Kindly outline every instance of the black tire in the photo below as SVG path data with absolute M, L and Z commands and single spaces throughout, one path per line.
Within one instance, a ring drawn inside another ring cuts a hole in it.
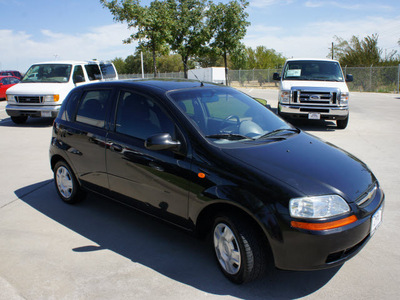
M 15 124 L 23 124 L 27 121 L 28 117 L 26 116 L 12 116 L 11 119 Z
M 242 217 L 236 214 L 225 214 L 215 218 L 212 234 L 212 244 L 214 248 L 217 261 L 224 275 L 231 281 L 237 284 L 248 282 L 255 280 L 265 273 L 267 262 L 267 245 L 265 241 L 254 227 Z
M 57 192 L 61 199 L 65 202 L 69 204 L 77 203 L 85 198 L 85 194 L 80 187 L 78 182 L 76 178 L 69 165 L 65 161 L 61 160 L 56 163 L 54 169 L 54 180 Z
M 349 119 L 349 116 L 347 116 L 346 119 L 341 120 L 337 120 L 336 122 L 337 124 L 337 128 L 340 129 L 345 129 L 347 127 Z

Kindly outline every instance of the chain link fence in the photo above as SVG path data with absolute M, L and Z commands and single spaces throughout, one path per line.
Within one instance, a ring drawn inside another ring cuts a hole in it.
M 400 64 L 399 66 L 381 67 L 376 67 L 372 66 L 368 67 L 344 67 L 343 69 L 344 73 L 353 75 L 354 81 L 348 83 L 349 91 L 372 92 L 399 93 L 400 69 Z M 271 88 L 278 88 L 278 82 L 273 80 L 273 73 L 281 73 L 281 69 L 253 69 L 251 70 L 229 70 L 228 75 L 228 85 L 235 87 Z M 184 72 L 171 72 L 169 73 L 158 73 L 158 78 L 184 78 Z M 124 74 L 119 75 L 120 79 L 142 78 L 142 74 Z M 144 75 L 145 78 L 153 78 L 155 74 L 149 73 Z

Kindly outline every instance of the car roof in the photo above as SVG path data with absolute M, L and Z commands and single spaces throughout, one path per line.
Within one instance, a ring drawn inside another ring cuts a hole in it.
M 82 60 L 83 61 L 77 60 L 59 60 L 55 61 L 47 61 L 34 63 L 33 65 L 46 64 L 95 64 L 112 63 L 109 61 L 102 61 L 92 60 L 88 61 Z
M 339 62 L 336 60 L 334 60 L 326 58 L 293 58 L 285 60 L 288 62 L 293 61 L 318 61 L 335 62 Z
M 135 87 L 152 88 L 156 88 L 160 90 L 166 91 L 186 89 L 200 87 L 204 86 L 207 87 L 215 87 L 220 88 L 225 87 L 224 85 L 207 82 L 201 82 L 196 80 L 182 79 L 165 79 L 167 78 L 159 79 L 155 78 L 153 79 L 136 79 L 120 80 L 101 82 L 92 83 L 80 86 L 83 89 L 87 87 L 91 88 L 95 86 L 114 86 Z
M 15 78 L 19 80 L 19 78 L 15 76 L 10 76 L 6 75 L 2 76 L 4 75 L 0 75 L 0 79 L 7 78 Z

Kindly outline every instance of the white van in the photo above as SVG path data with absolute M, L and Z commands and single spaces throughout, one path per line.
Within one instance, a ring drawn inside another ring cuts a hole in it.
M 279 80 L 280 84 L 278 114 L 284 117 L 294 118 L 317 119 L 336 120 L 337 126 L 340 130 L 346 128 L 349 120 L 349 91 L 346 82 L 352 81 L 353 77 L 349 74 L 344 77 L 339 61 L 327 59 L 288 59 L 285 64 L 281 76 L 277 73 L 274 74 L 274 80 Z
M 14 123 L 20 124 L 26 122 L 28 117 L 56 117 L 63 101 L 70 91 L 76 86 L 86 83 L 104 80 L 111 80 L 118 79 L 118 75 L 113 63 L 109 62 L 95 61 L 55 61 L 49 62 L 37 63 L 31 66 L 20 83 L 12 87 L 7 90 L 7 101 L 6 111 Z

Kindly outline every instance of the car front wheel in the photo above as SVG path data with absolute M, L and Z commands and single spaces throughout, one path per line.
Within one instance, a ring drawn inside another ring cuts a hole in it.
M 340 120 L 335 121 L 337 122 L 337 128 L 340 129 L 345 129 L 347 127 L 349 119 L 349 116 L 347 116 L 346 119 Z
M 217 260 L 220 267 L 225 276 L 234 283 L 239 284 L 255 280 L 263 274 L 266 268 L 266 249 L 265 244 L 251 225 L 246 223 L 246 219 L 235 214 L 219 215 L 215 220 L 213 230 L 213 244 Z

